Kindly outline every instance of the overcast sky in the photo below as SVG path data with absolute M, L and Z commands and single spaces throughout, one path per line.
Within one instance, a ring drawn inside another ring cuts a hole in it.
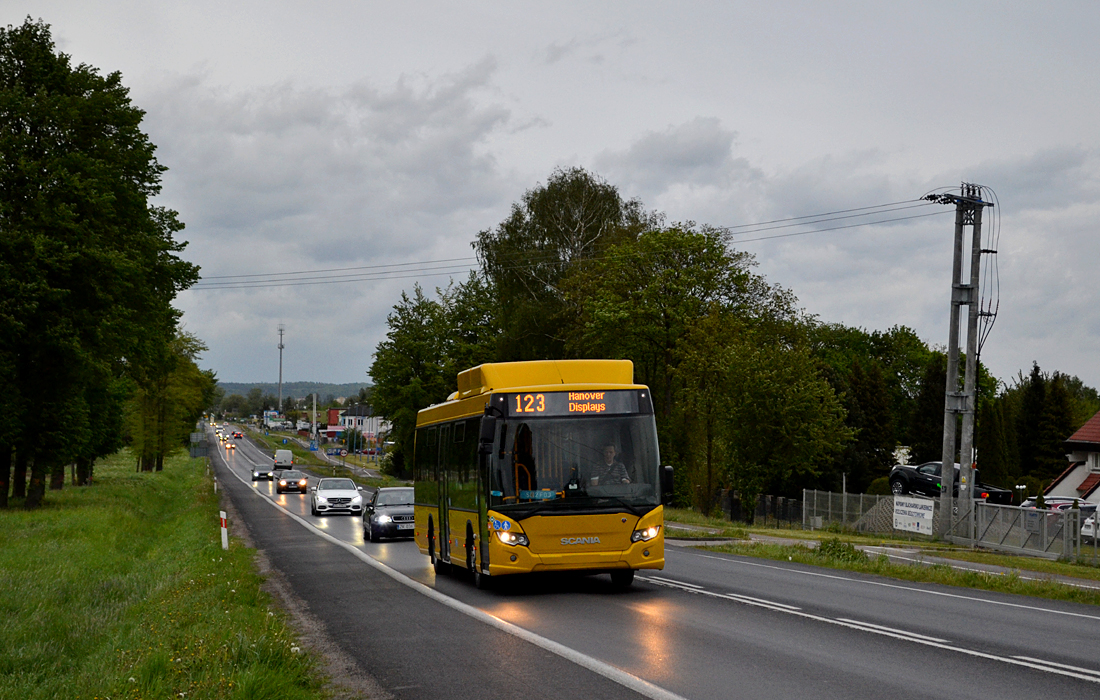
M 50 23 L 59 49 L 103 71 L 120 71 L 167 171 L 159 203 L 177 210 L 185 224 L 186 258 L 200 265 L 205 278 L 470 258 L 475 234 L 502 221 L 512 203 L 560 166 L 584 166 L 669 219 L 733 226 L 909 200 L 966 181 L 988 186 L 998 196 L 1000 312 L 981 359 L 1004 381 L 1037 362 L 1100 387 L 1100 305 L 1096 289 L 1100 212 L 1100 3 L 958 2 L 500 2 L 496 3 L 323 1 L 4 0 L 0 23 L 19 24 L 27 14 Z M 338 284 L 185 291 L 178 300 L 186 327 L 210 346 L 201 363 L 226 381 L 275 381 L 278 376 L 277 327 L 286 325 L 283 381 L 363 382 L 392 307 L 417 280 L 429 290 L 448 281 L 408 266 L 403 276 Z M 821 319 L 876 330 L 906 324 L 931 344 L 947 344 L 953 214 L 944 206 L 942 214 L 901 222 L 741 243 L 769 281 L 791 289 L 803 308 Z

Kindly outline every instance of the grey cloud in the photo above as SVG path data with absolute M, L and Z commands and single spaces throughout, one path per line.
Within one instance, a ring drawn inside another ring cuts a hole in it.
M 169 167 L 160 203 L 177 209 L 187 226 L 188 258 L 202 265 L 204 277 L 356 266 L 471 256 L 470 242 L 479 229 L 504 214 L 509 187 L 485 141 L 510 125 L 510 112 L 486 99 L 496 64 L 488 59 L 455 73 L 437 78 L 405 77 L 386 87 L 361 80 L 339 89 L 318 89 L 285 82 L 233 93 L 210 85 L 206 76 L 173 76 L 141 101 L 148 114 L 146 125 L 162 163 Z M 269 337 L 278 323 L 287 322 L 294 334 L 286 358 L 288 374 L 329 379 L 364 378 L 374 345 L 385 333 L 385 318 L 398 296 L 416 280 L 401 278 L 358 283 L 237 290 L 189 291 L 179 298 L 190 328 L 208 343 L 207 363 L 236 370 L 226 380 L 271 376 Z M 423 277 L 424 285 L 446 284 L 446 278 Z
M 665 193 L 677 187 L 729 187 L 735 183 L 742 186 L 758 179 L 761 174 L 743 158 L 733 157 L 733 146 L 737 136 L 736 132 L 723 128 L 719 120 L 711 117 L 697 117 L 692 121 L 669 127 L 661 132 L 648 132 L 623 151 L 605 151 L 595 158 L 595 167 L 616 183 L 639 195 L 648 202 L 657 200 Z
M 361 82 L 337 93 L 280 84 L 239 94 L 221 94 L 190 77 L 178 78 L 148 102 L 150 132 L 161 147 L 160 160 L 171 167 L 171 198 L 192 229 L 213 228 L 223 237 L 247 236 L 263 228 L 267 240 L 289 242 L 306 232 L 315 243 L 366 236 L 377 242 L 414 244 L 415 235 L 430 235 L 433 218 L 451 219 L 459 211 L 491 205 L 500 197 L 501 185 L 494 158 L 478 151 L 478 144 L 509 121 L 507 109 L 479 104 L 473 95 L 485 86 L 494 67 L 489 61 L 421 87 L 406 79 L 386 90 Z
M 570 41 L 563 43 L 551 43 L 545 50 L 545 61 L 548 65 L 552 65 L 558 62 L 563 58 L 575 52 L 579 46 L 579 41 L 573 37 Z

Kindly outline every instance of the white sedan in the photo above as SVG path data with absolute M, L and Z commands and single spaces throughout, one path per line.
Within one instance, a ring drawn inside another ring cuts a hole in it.
M 358 514 L 362 512 L 363 506 L 362 487 L 357 486 L 350 478 L 324 478 L 319 481 L 316 486 L 311 487 L 311 514 L 315 516 L 335 512 L 343 512 L 353 514 Z

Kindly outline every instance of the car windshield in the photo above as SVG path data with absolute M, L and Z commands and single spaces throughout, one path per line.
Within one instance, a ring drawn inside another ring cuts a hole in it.
M 549 511 L 591 512 L 627 510 L 641 514 L 659 503 L 659 458 L 654 420 L 652 414 L 614 417 L 512 420 L 507 423 L 492 466 L 491 506 L 514 517 L 523 517 Z
M 376 502 L 377 506 L 411 505 L 413 502 L 413 489 L 403 489 L 388 491 L 379 491 Z
M 304 478 L 304 474 L 301 472 L 288 470 L 283 472 L 282 477 L 284 479 L 297 479 Z
M 317 488 L 320 490 L 357 490 L 354 482 L 349 479 L 327 479 L 321 481 Z

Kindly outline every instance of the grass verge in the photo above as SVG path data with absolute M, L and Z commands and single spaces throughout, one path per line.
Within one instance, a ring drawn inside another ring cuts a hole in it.
M 883 576 L 906 581 L 934 583 L 1096 605 L 1100 604 L 1100 592 L 1049 581 L 1026 580 L 1013 573 L 1002 575 L 958 570 L 944 564 L 916 565 L 891 563 L 885 555 L 869 556 L 849 542 L 834 537 L 821 540 L 819 547 L 813 549 L 799 544 L 789 545 L 735 542 L 705 547 L 707 550 L 781 561 L 790 561 L 817 566 Z
M 0 510 L 0 690 L 0 698 L 52 699 L 59 698 L 311 699 L 324 697 L 318 661 L 300 649 L 295 635 L 264 592 L 253 562 L 253 551 L 231 540 L 229 551 L 222 550 L 218 525 L 218 504 L 202 461 L 180 456 L 167 460 L 163 473 L 133 473 L 133 459 L 125 452 L 97 463 L 95 485 L 49 492 L 41 510 Z
M 746 539 L 748 535 L 747 528 L 725 519 L 707 516 L 690 509 L 665 507 L 664 512 L 666 523 L 684 524 L 707 529 L 694 531 L 669 528 L 669 536 L 684 539 L 712 539 L 716 537 L 742 539 Z

